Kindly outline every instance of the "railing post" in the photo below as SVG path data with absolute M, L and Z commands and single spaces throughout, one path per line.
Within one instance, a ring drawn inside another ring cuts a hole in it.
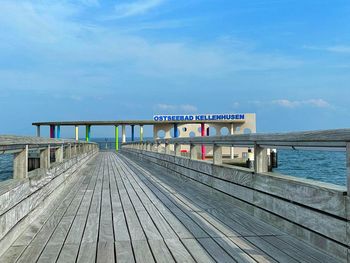
M 190 159 L 193 160 L 197 160 L 197 146 L 194 144 L 190 144 Z
M 177 143 L 175 143 L 174 146 L 174 152 L 175 156 L 181 156 L 181 150 L 180 152 L 181 148 L 181 145 Z
M 64 146 L 63 145 L 59 146 L 59 147 L 55 149 L 55 162 L 58 163 L 63 162 L 63 158 L 64 160 L 63 156 Z
M 21 152 L 14 154 L 13 169 L 13 178 L 16 179 L 20 179 L 27 178 L 28 176 L 28 145 L 26 145 L 24 149 Z
M 146 144 L 146 150 L 148 151 L 152 151 L 152 144 L 148 142 Z
M 159 153 L 161 153 L 161 144 L 158 140 L 156 144 L 157 144 L 157 150 L 155 150 Z
M 254 169 L 255 173 L 261 173 L 268 172 L 268 164 L 267 149 L 259 146 L 258 144 L 255 144 L 254 149 Z
M 347 195 L 350 196 L 350 142 L 347 142 L 346 145 L 346 159 L 347 175 Z
M 40 168 L 49 169 L 50 167 L 50 146 L 48 146 L 44 149 L 40 150 Z
M 168 141 L 166 141 L 165 144 L 165 154 L 170 154 L 170 145 Z
M 222 147 L 216 144 L 214 144 L 213 147 L 213 164 L 219 165 L 223 163 L 222 160 Z

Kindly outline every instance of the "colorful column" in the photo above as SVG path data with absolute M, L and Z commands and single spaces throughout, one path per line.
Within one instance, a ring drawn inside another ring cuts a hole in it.
M 91 125 L 86 125 L 86 137 L 85 135 L 86 139 L 85 137 L 86 142 L 89 142 L 90 140 L 91 129 Z
M 61 137 L 60 133 L 61 133 L 60 129 L 60 125 L 57 125 L 57 138 L 60 138 Z
M 119 149 L 119 130 L 118 126 L 115 126 L 115 147 L 117 153 Z
M 40 125 L 37 125 L 37 137 L 40 137 L 41 136 L 40 131 Z
M 234 147 L 231 147 L 230 150 L 230 158 L 233 159 L 234 159 Z M 234 123 L 231 123 L 230 130 L 230 135 L 234 135 Z
M 55 125 L 50 125 L 50 138 L 55 138 Z
M 135 137 L 134 131 L 135 133 L 134 126 L 135 125 L 131 125 L 131 141 L 134 141 Z
M 122 143 L 125 143 L 126 141 L 126 129 L 125 125 L 122 125 Z
M 174 136 L 173 134 L 174 138 L 176 138 L 178 137 L 178 125 L 176 122 L 174 125 Z
M 77 124 L 75 127 L 75 140 L 78 141 L 79 139 L 79 127 Z
M 202 144 L 201 147 L 202 160 L 205 160 L 206 156 L 206 149 L 205 145 Z M 205 137 L 205 123 L 201 123 L 201 136 L 204 137 Z
M 143 125 L 140 125 L 140 140 L 142 143 L 143 139 Z

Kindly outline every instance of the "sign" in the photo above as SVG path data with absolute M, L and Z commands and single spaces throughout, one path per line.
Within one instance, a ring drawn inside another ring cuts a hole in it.
M 154 115 L 153 118 L 154 121 L 162 122 L 185 121 L 189 122 L 194 121 L 225 121 L 244 120 L 246 115 L 242 114 L 199 114 L 197 115 Z

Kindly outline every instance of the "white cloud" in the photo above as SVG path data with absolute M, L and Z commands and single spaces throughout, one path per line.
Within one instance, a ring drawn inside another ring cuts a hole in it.
M 291 108 L 305 107 L 326 108 L 330 108 L 331 106 L 332 105 L 323 99 L 317 98 L 318 99 L 299 100 L 295 100 L 281 99 L 269 101 L 250 101 L 250 103 L 255 105 L 258 106 L 264 106 L 275 105 L 280 106 L 286 108 Z
M 336 45 L 332 46 L 323 47 L 315 46 L 304 46 L 305 49 L 315 50 L 324 51 L 335 53 L 341 53 L 345 54 L 346 53 L 350 53 L 350 46 L 346 45 Z
M 166 111 L 168 112 L 166 113 L 175 113 L 177 112 L 194 113 L 198 111 L 197 107 L 193 105 L 185 104 L 181 105 L 163 104 L 158 104 L 155 106 L 155 110 Z
M 278 99 L 280 100 L 275 100 L 271 102 L 274 104 L 276 104 L 280 106 L 290 108 L 294 108 L 302 106 L 310 106 L 320 108 L 326 108 L 330 107 L 330 104 L 326 101 L 322 99 L 318 99 L 300 100 L 293 100 L 295 101 L 284 99 Z
M 115 7 L 116 14 L 116 18 L 121 18 L 133 16 L 140 15 L 144 14 L 160 5 L 165 1 L 163 0 L 141 0 L 130 3 L 117 4 Z
M 14 67 L 0 67 L 0 77 L 4 86 L 21 89 L 41 90 L 54 89 L 62 91 L 73 89 L 78 92 L 84 93 L 88 90 L 98 93 L 102 89 L 111 89 L 127 85 L 132 81 L 142 81 L 147 78 L 175 82 L 186 77 L 203 79 L 218 78 L 232 78 L 232 73 L 251 70 L 255 71 L 293 68 L 298 67 L 304 62 L 279 54 L 271 54 L 254 51 L 251 47 L 245 48 L 243 42 L 231 41 L 229 45 L 220 39 L 205 43 L 196 43 L 191 40 L 174 41 L 152 40 L 130 33 L 120 32 L 118 27 L 94 22 L 79 19 L 81 14 L 85 15 L 84 8 L 63 1 L 53 4 L 46 1 L 36 1 L 32 2 L 3 0 L 1 4 L 0 27 L 1 38 L 0 45 L 0 62 L 7 66 L 6 60 Z

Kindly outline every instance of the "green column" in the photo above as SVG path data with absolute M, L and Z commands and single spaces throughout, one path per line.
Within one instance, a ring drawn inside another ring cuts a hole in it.
M 86 125 L 86 141 L 89 142 L 90 140 L 90 134 L 91 126 L 90 125 Z
M 115 145 L 116 153 L 119 149 L 119 131 L 118 126 L 115 126 Z

